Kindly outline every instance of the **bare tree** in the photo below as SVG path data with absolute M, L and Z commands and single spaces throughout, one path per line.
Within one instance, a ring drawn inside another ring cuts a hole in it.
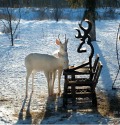
M 61 3 L 59 0 L 54 0 L 53 7 L 54 8 L 53 11 L 53 15 L 55 20 L 58 21 L 59 21 L 60 18 L 62 13 L 61 6 L 60 7 Z
M 3 11 L 4 15 L 5 18 L 1 19 L 2 22 L 4 27 L 4 31 L 3 32 L 7 34 L 9 39 L 10 39 L 12 47 L 13 45 L 14 47 L 14 41 L 16 37 L 16 33 L 19 25 L 20 23 L 21 15 L 20 11 L 20 7 L 18 8 L 19 12 L 19 16 L 17 20 L 13 15 L 13 10 L 14 8 L 9 7 L 11 4 L 10 5 L 4 8 L 3 10 L 4 12 Z

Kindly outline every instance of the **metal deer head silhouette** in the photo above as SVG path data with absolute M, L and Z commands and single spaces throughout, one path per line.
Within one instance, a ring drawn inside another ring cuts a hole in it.
M 94 48 L 91 42 L 91 36 L 89 34 L 92 28 L 92 23 L 88 20 L 85 19 L 84 21 L 88 23 L 88 28 L 84 28 L 82 25 L 82 21 L 80 25 L 79 23 L 79 27 L 83 32 L 83 36 L 81 33 L 79 29 L 75 29 L 78 31 L 78 35 L 76 36 L 75 37 L 79 39 L 81 40 L 79 41 L 81 41 L 79 46 L 78 47 L 77 52 L 79 53 L 86 52 L 86 49 L 83 49 L 83 45 L 84 45 L 86 41 L 87 43 L 90 47 L 91 48 L 91 52 L 89 56 L 89 62 L 85 64 L 87 65 L 88 64 L 89 64 L 91 69 L 92 65 L 92 58 L 94 54 Z
M 82 52 L 86 52 L 86 50 L 84 49 L 82 49 L 83 44 L 85 44 L 86 39 L 88 39 L 87 44 L 90 45 L 91 43 L 91 38 L 89 34 L 92 28 L 92 24 L 89 20 L 85 19 L 84 21 L 88 23 L 88 28 L 84 28 L 82 25 L 83 20 L 82 22 L 78 24 L 80 28 L 83 32 L 83 35 L 82 35 L 80 30 L 79 29 L 75 29 L 78 31 L 78 35 L 75 36 L 75 37 L 80 39 L 81 42 L 77 50 L 77 52 L 82 53 Z

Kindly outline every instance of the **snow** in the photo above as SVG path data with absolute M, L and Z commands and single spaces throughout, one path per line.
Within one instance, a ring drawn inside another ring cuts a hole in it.
M 35 92 L 31 93 L 31 78 L 29 81 L 29 96 L 26 100 L 25 95 L 25 81 L 26 71 L 24 63 L 24 58 L 30 53 L 36 52 L 37 53 L 44 53 L 51 54 L 59 48 L 56 46 L 55 41 L 60 33 L 60 39 L 64 42 L 65 33 L 67 38 L 69 38 L 68 49 L 69 58 L 70 62 L 70 65 L 78 65 L 87 59 L 87 54 L 80 54 L 76 51 L 79 44 L 79 40 L 75 38 L 77 31 L 73 28 L 78 27 L 78 21 L 61 20 L 57 22 L 53 20 L 41 20 L 43 21 L 35 20 L 31 20 L 25 16 L 29 20 L 24 20 L 24 17 L 21 21 L 18 30 L 18 35 L 15 41 L 15 46 L 10 46 L 10 42 L 6 34 L 2 33 L 2 26 L 0 26 L 0 124 L 25 124 L 25 123 L 29 124 L 33 123 L 52 124 L 112 124 L 115 123 L 120 124 L 120 119 L 115 117 L 107 116 L 103 116 L 99 113 L 90 111 L 86 112 L 78 111 L 74 111 L 68 110 L 68 113 L 62 109 L 62 98 L 54 96 L 49 99 L 48 97 L 48 93 L 46 80 L 44 74 L 41 72 L 36 74 L 35 78 L 34 91 Z M 93 43 L 95 50 L 95 56 L 97 53 L 100 55 L 100 59 L 103 64 L 103 68 L 96 90 L 97 91 L 105 92 L 109 95 L 114 93 L 112 89 L 112 84 L 115 78 L 118 68 L 117 63 L 115 46 L 117 30 L 120 23 L 120 18 L 115 20 L 106 20 L 96 21 L 96 25 L 97 41 L 94 41 Z M 115 85 L 116 87 L 120 87 L 120 73 Z M 24 9 L 29 13 L 29 17 L 31 17 L 35 14 L 30 13 L 28 9 Z M 57 92 L 57 81 L 56 79 L 55 86 L 55 92 Z M 63 89 L 63 75 L 61 81 L 62 91 Z M 120 92 L 116 90 L 116 95 L 120 96 Z M 120 41 L 118 45 L 120 49 Z M 0 22 L 0 25 L 2 25 L 2 22 Z M 46 118 L 43 116 L 47 115 Z M 87 53 L 89 54 L 89 50 Z

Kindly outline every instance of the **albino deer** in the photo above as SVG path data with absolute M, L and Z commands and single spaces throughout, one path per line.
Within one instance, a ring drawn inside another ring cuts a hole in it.
M 67 58 L 68 58 L 67 47 L 68 39 L 66 39 L 66 33 L 65 35 L 65 41 L 66 42 L 62 43 L 59 37 L 59 36 L 58 34 L 58 39 L 56 39 L 56 44 L 59 45 L 59 50 L 57 50 L 52 54 L 57 58 L 59 58 L 58 53 L 59 53 Z M 63 69 L 64 68 L 59 68 L 58 71 L 58 93 L 60 93 L 61 92 L 60 81 Z M 53 87 L 54 89 L 54 85 L 53 83 Z
M 59 53 L 58 54 L 59 57 L 57 58 L 51 55 L 43 54 L 36 53 L 32 53 L 30 54 L 27 56 L 26 56 L 25 60 L 25 64 L 27 72 L 26 81 L 26 98 L 28 94 L 28 81 L 29 77 L 31 74 L 32 72 L 32 92 L 33 90 L 34 76 L 36 72 L 41 71 L 43 71 L 47 79 L 48 87 L 48 94 L 51 95 L 53 94 L 53 89 L 55 78 L 55 76 L 56 70 L 60 68 L 61 69 L 67 69 L 68 67 L 68 58 L 67 58 Z M 52 84 L 51 81 L 51 77 L 52 79 Z

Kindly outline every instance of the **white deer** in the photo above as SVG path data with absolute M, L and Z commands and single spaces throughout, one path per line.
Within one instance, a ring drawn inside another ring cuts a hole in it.
M 58 36 L 58 39 L 56 39 L 56 43 L 59 47 L 59 50 L 57 50 L 52 54 L 57 58 L 59 58 L 58 53 L 59 53 L 67 58 L 68 58 L 68 54 L 67 49 L 68 39 L 66 39 L 66 33 L 65 36 L 65 41 L 66 42 L 62 43 L 59 37 L 60 33 Z M 58 71 L 58 93 L 62 92 L 61 91 L 60 82 L 63 69 L 64 68 L 59 68 Z M 53 87 L 54 89 L 54 85 L 53 83 Z
M 29 54 L 28 56 L 26 56 L 25 60 L 25 64 L 27 72 L 26 81 L 26 98 L 28 95 L 28 80 L 31 74 L 32 74 L 32 92 L 33 90 L 34 76 L 36 72 L 41 71 L 43 71 L 47 79 L 48 87 L 48 94 L 51 95 L 53 94 L 53 89 L 55 78 L 56 70 L 60 68 L 61 69 L 67 69 L 68 67 L 68 58 L 65 57 L 67 56 L 64 56 L 59 53 L 58 54 L 59 57 L 57 58 L 52 55 L 44 54 L 34 53 Z M 52 81 L 51 83 L 51 79 L 52 77 Z

